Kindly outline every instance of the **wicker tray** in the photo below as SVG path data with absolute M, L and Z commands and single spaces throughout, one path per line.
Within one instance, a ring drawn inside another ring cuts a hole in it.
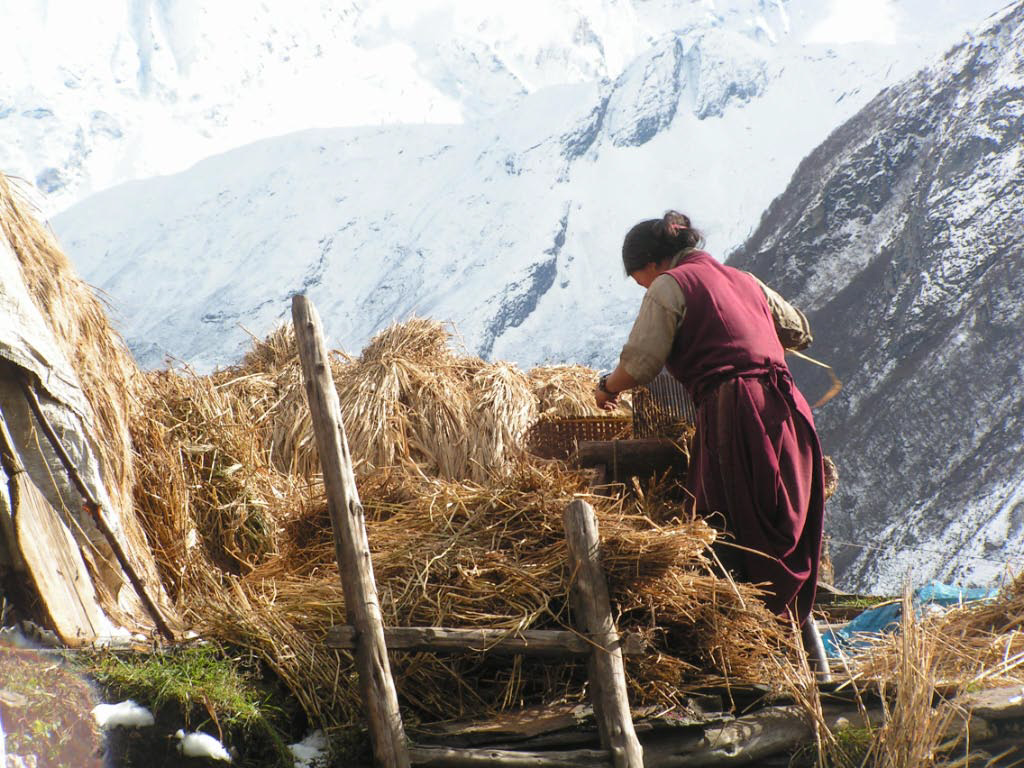
M 545 420 L 536 422 L 527 433 L 526 444 L 530 452 L 543 458 L 558 459 L 567 459 L 572 455 L 580 441 L 627 439 L 632 437 L 632 416 L 596 416 Z

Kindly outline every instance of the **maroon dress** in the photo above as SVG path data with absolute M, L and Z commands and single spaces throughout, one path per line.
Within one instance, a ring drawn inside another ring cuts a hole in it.
M 693 251 L 668 273 L 678 282 L 684 294 L 686 311 L 665 367 L 688 388 L 698 408 L 688 485 L 699 513 L 720 524 L 729 534 L 718 551 L 726 565 L 743 581 L 767 584 L 766 605 L 781 617 L 789 608 L 802 624 L 814 601 L 823 527 L 824 501 L 822 453 L 809 407 L 790 375 L 767 301 L 755 280 L 748 274 L 720 264 L 704 251 Z

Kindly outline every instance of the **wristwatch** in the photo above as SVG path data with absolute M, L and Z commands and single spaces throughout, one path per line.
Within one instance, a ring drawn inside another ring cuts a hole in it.
M 607 386 L 607 380 L 610 374 L 607 373 L 600 376 L 597 387 L 598 389 L 613 398 L 617 396 L 618 393 L 610 390 Z

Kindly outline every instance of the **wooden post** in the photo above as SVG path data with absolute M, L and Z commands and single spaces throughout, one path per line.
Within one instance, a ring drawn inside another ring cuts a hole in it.
M 612 618 L 606 580 L 599 558 L 599 541 L 596 515 L 592 507 L 584 501 L 577 499 L 570 503 L 564 515 L 564 524 L 573 576 L 572 597 L 577 627 L 594 645 L 588 664 L 591 700 L 603 746 L 610 751 L 615 768 L 643 768 L 643 752 L 634 728 L 627 698 L 625 675 L 618 635 Z
M 384 640 L 382 616 L 377 596 L 363 512 L 356 485 L 341 415 L 340 404 L 331 374 L 320 318 L 314 306 L 305 296 L 295 295 L 292 304 L 292 313 L 307 395 L 323 473 L 349 623 L 355 627 L 358 634 L 356 660 L 361 695 L 366 709 L 375 763 L 379 766 L 406 768 L 411 763 Z

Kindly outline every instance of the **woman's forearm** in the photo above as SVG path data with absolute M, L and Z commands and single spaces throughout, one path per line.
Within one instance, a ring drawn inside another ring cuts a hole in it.
M 640 383 L 619 364 L 606 379 L 606 388 L 615 394 L 635 387 Z

